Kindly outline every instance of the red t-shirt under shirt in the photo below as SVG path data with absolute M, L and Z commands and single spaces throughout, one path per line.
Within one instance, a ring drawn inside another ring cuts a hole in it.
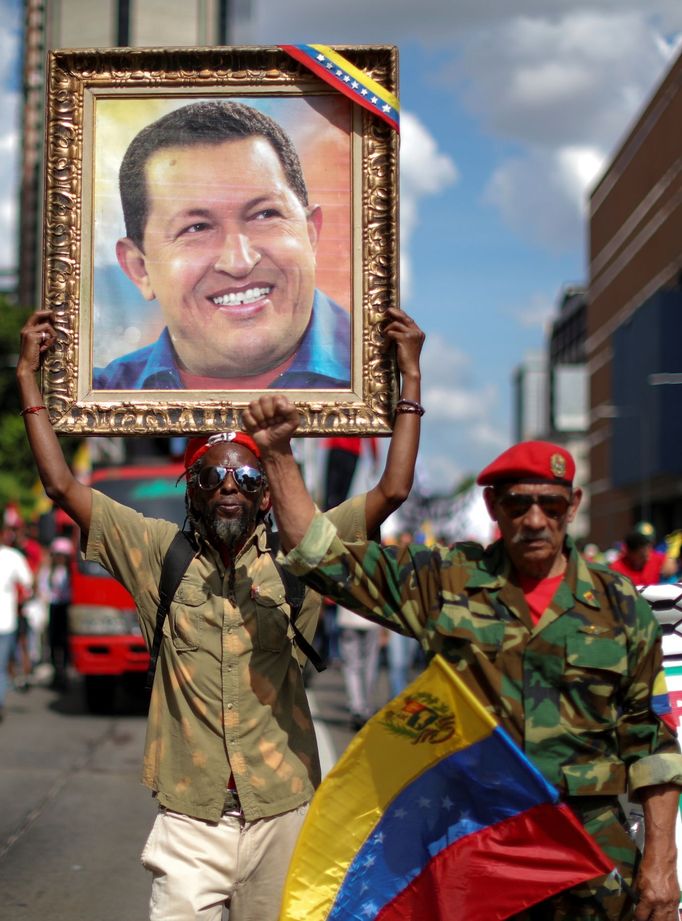
M 537 624 L 552 600 L 564 576 L 562 573 L 557 576 L 538 580 L 518 575 L 519 581 L 534 624 Z

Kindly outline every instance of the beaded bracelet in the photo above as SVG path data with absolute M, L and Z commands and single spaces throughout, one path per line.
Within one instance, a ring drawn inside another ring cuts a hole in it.
M 28 414 L 35 414 L 42 410 L 47 410 L 47 407 L 44 405 L 39 405 L 35 406 L 30 406 L 23 409 L 19 412 L 19 416 L 24 416 Z
M 421 404 L 416 401 L 401 399 L 396 402 L 396 413 L 413 413 L 422 416 L 425 414 L 425 409 Z

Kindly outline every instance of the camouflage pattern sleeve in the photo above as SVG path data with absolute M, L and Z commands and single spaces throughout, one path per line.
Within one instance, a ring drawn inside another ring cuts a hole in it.
M 636 798 L 637 791 L 644 787 L 668 783 L 682 784 L 682 761 L 673 720 L 667 721 L 656 713 L 656 697 L 662 694 L 667 695 L 659 627 L 648 604 L 627 580 L 618 579 L 617 584 L 629 636 L 628 648 L 629 680 L 625 689 L 621 715 L 617 728 L 620 755 L 628 768 L 628 784 L 631 798 Z
M 396 547 L 384 547 L 372 541 L 345 543 L 340 540 L 332 523 L 323 514 L 317 514 L 302 542 L 285 557 L 285 565 L 308 584 L 337 603 L 393 630 L 420 638 L 425 634 L 424 625 L 431 614 L 440 607 L 440 586 L 438 576 L 438 551 L 428 550 L 420 545 L 412 545 L 398 552 Z

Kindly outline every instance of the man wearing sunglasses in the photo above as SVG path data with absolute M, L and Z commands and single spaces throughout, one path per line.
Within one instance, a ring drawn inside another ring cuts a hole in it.
M 276 921 L 289 857 L 321 771 L 314 728 L 303 684 L 300 653 L 284 578 L 270 551 L 270 538 L 263 519 L 270 505 L 271 480 L 265 477 L 259 445 L 242 431 L 190 438 L 185 453 L 187 519 L 195 553 L 177 590 L 165 623 L 149 710 L 143 781 L 158 797 L 160 811 L 143 853 L 143 863 L 153 874 L 150 921 L 219 921 L 227 904 L 231 921 Z M 42 355 L 56 337 L 50 310 L 35 311 L 22 330 L 17 377 L 28 439 L 46 492 L 79 525 L 85 557 L 101 564 L 133 594 L 148 648 L 153 647 L 162 563 L 179 528 L 169 522 L 146 518 L 79 482 L 70 471 L 50 423 L 35 379 Z M 383 474 L 374 488 L 326 513 L 346 540 L 366 539 L 406 497 L 412 484 L 421 417 L 419 357 L 424 336 L 414 322 L 398 308 L 389 308 L 385 336 L 394 345 L 401 374 L 401 403 Z M 309 644 L 316 626 L 321 597 L 307 591 L 294 624 Z
M 679 887 L 676 876 L 675 822 L 682 776 L 682 762 L 663 672 L 660 631 L 649 607 L 630 582 L 604 566 L 586 564 L 567 533 L 581 500 L 581 490 L 574 486 L 575 462 L 563 447 L 545 442 L 524 442 L 506 450 L 477 476 L 490 514 L 499 527 L 500 539 L 487 548 L 469 542 L 429 549 L 417 545 L 394 549 L 371 542 L 346 544 L 314 509 L 288 453 L 285 419 L 293 432 L 297 423 L 283 399 L 254 401 L 245 415 L 246 427 L 261 447 L 265 472 L 278 471 L 272 497 L 291 571 L 338 602 L 401 633 L 415 635 L 426 649 L 441 653 L 548 780 L 555 785 L 639 897 L 635 907 L 629 890 L 608 876 L 560 894 L 523 914 L 516 921 L 581 921 L 585 919 L 626 919 L 669 921 L 678 918 Z M 627 791 L 644 805 L 645 841 L 642 855 L 630 836 L 618 797 Z

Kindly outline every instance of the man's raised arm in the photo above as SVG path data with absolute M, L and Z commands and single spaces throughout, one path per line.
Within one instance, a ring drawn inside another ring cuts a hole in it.
M 291 450 L 290 440 L 299 425 L 298 409 L 283 396 L 268 395 L 251 402 L 244 412 L 242 420 L 246 430 L 255 440 L 261 450 L 261 461 L 265 469 L 283 550 L 288 551 L 302 540 L 317 510 L 303 480 Z
M 404 502 L 411 489 L 419 443 L 421 417 L 424 411 L 420 404 L 420 354 L 424 339 L 424 333 L 408 315 L 398 308 L 388 308 L 389 321 L 384 330 L 387 345 L 395 345 L 397 363 L 401 378 L 401 388 L 393 431 L 383 472 L 377 484 L 367 492 L 365 504 L 366 530 L 368 534 L 374 533 L 388 516 Z M 261 447 L 263 463 L 269 480 L 271 496 L 284 549 L 289 550 L 301 541 L 315 514 L 315 507 L 308 493 L 290 449 L 290 440 L 298 425 L 298 410 L 284 397 L 264 396 L 250 404 L 243 416 L 243 425 Z
M 44 354 L 56 340 L 56 333 L 52 323 L 52 311 L 40 310 L 31 315 L 21 331 L 20 352 L 16 370 L 16 374 L 23 417 L 29 442 L 42 483 L 49 498 L 68 513 L 78 525 L 84 539 L 89 531 L 92 501 L 91 489 L 78 481 L 70 470 L 48 416 L 36 378 Z

